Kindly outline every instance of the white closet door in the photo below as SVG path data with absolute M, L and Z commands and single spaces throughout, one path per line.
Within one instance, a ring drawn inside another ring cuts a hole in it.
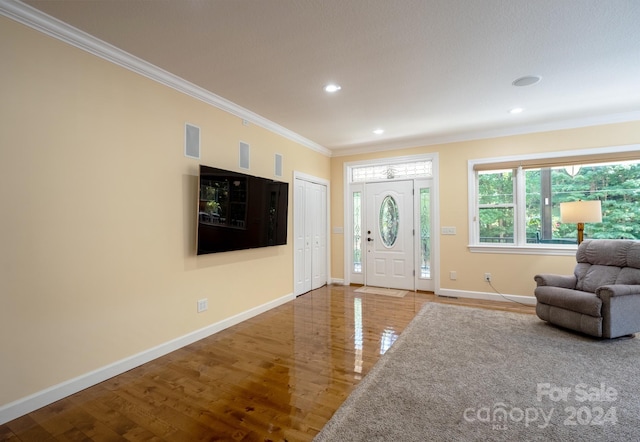
M 313 289 L 312 285 L 313 265 L 313 253 L 314 249 L 313 234 L 313 203 L 313 189 L 310 182 L 303 181 L 305 187 L 304 191 L 305 199 L 303 203 L 304 207 L 304 216 L 303 225 L 305 242 L 304 265 L 304 276 L 305 284 L 303 294 Z
M 327 233 L 326 216 L 327 212 L 326 205 L 326 187 L 322 185 L 314 183 L 307 183 L 311 190 L 311 197 L 308 201 L 307 220 L 307 225 L 311 229 L 312 247 L 311 269 L 312 275 L 312 290 L 326 285 L 327 279 L 326 259 L 327 255 Z
M 296 178 L 294 186 L 294 276 L 295 280 L 294 292 L 296 296 L 325 285 L 327 281 L 327 192 L 326 186 Z
M 307 239 L 305 226 L 306 214 L 305 202 L 307 198 L 306 182 L 296 178 L 294 185 L 294 280 L 294 294 L 298 295 L 311 290 L 311 273 L 310 269 L 311 259 L 311 243 Z

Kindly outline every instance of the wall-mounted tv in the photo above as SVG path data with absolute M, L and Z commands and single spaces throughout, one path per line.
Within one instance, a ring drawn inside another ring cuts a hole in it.
M 200 165 L 199 178 L 197 241 L 197 255 L 228 251 L 282 245 L 286 244 L 287 238 L 288 198 L 288 183 L 273 180 L 221 169 Z

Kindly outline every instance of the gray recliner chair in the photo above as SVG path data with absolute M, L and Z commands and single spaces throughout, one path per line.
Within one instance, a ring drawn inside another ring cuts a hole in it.
M 586 240 L 579 245 L 576 255 L 577 264 L 572 275 L 539 274 L 534 277 L 537 284 L 535 295 L 537 299 L 536 312 L 539 318 L 553 324 L 597 337 L 612 338 L 633 334 L 640 331 L 640 241 L 624 240 Z

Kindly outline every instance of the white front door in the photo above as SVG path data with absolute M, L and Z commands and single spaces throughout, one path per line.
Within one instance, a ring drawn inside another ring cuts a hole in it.
M 366 285 L 381 287 L 411 290 L 415 290 L 414 261 L 414 222 L 413 181 L 392 181 L 388 182 L 367 184 L 365 193 L 366 197 L 366 211 L 364 227 L 364 244 L 366 251 L 366 264 L 365 277 Z

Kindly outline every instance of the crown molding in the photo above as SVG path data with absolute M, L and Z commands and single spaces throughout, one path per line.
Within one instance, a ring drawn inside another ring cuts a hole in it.
M 437 135 L 391 140 L 374 144 L 356 146 L 344 148 L 337 148 L 333 150 L 333 157 L 338 157 L 388 151 L 430 146 L 477 140 L 529 134 L 536 133 L 612 124 L 634 121 L 640 121 L 640 111 L 627 112 L 553 121 L 549 122 L 483 130 L 464 132 L 442 135 Z
M 640 111 L 594 116 L 583 118 L 568 119 L 500 128 L 443 134 L 436 134 L 377 142 L 373 144 L 361 144 L 343 148 L 337 147 L 330 149 L 312 141 L 251 111 L 137 57 L 67 24 L 17 0 L 0 0 L 0 14 L 29 27 L 150 79 L 208 104 L 281 136 L 328 157 L 347 156 L 405 149 L 508 136 L 609 124 L 640 120 Z
M 332 151 L 302 136 L 224 98 L 210 92 L 177 76 L 63 22 L 17 0 L 0 0 L 0 14 L 22 24 L 103 59 L 185 94 L 293 141 L 330 158 Z

